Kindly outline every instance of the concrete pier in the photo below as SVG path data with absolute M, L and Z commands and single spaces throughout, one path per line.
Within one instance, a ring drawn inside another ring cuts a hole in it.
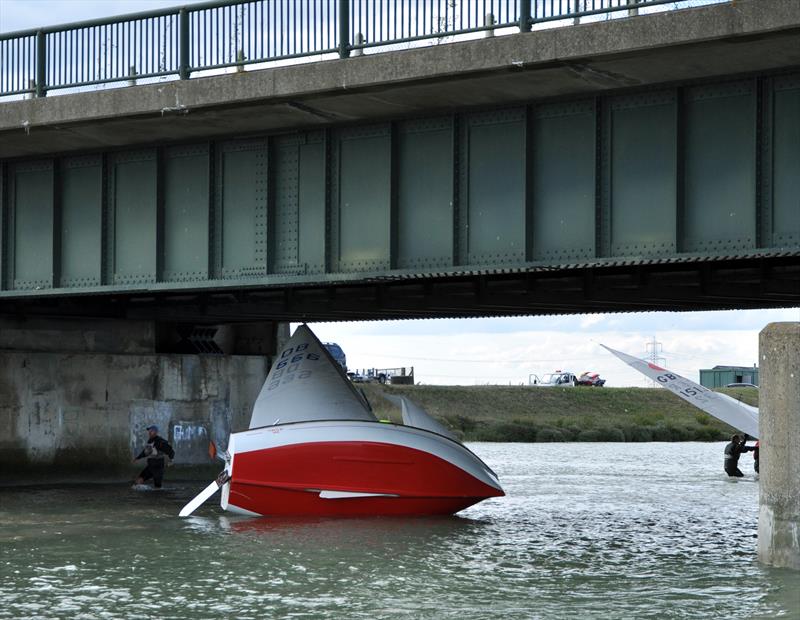
M 759 416 L 760 446 L 760 500 L 758 543 L 758 558 L 763 564 L 800 570 L 800 322 L 770 323 L 760 333 L 759 342 L 761 390 Z
M 144 321 L 4 320 L 0 320 L 0 485 L 42 481 L 92 480 L 97 481 L 125 479 L 132 475 L 131 458 L 146 442 L 145 426 L 155 424 L 176 450 L 175 465 L 190 468 L 219 467 L 208 455 L 209 439 L 225 449 L 229 433 L 247 428 L 252 407 L 268 371 L 272 355 L 288 330 L 287 324 L 267 323 L 198 328 L 198 334 L 214 329 L 216 340 L 199 343 L 215 350 L 214 354 L 186 353 L 186 348 L 193 337 L 191 329 L 177 330 Z M 181 338 L 178 332 L 189 333 L 189 338 Z

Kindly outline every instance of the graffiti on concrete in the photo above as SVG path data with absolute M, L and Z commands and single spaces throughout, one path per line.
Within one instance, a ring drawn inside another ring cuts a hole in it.
M 198 424 L 182 422 L 174 426 L 173 431 L 174 441 L 177 445 L 183 442 L 193 442 L 197 440 L 206 440 L 208 436 L 205 426 Z
M 209 433 L 205 424 L 191 421 L 178 421 L 172 427 L 172 436 L 173 446 L 176 451 L 176 457 L 180 454 L 180 462 L 196 464 L 207 463 L 209 460 L 208 450 L 209 442 Z

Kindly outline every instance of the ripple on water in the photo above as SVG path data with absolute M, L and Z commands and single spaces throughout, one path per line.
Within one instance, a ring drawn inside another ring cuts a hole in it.
M 122 485 L 0 489 L 0 618 L 108 618 L 152 616 L 166 617 L 309 618 L 657 618 L 800 617 L 800 575 L 764 568 L 755 559 L 758 484 L 729 482 L 719 473 L 722 444 L 477 444 L 473 447 L 499 474 L 509 496 L 484 502 L 452 518 L 426 519 L 285 520 L 236 518 L 209 504 L 191 519 L 179 520 L 174 514 L 203 485 L 179 484 L 160 494 L 134 493 Z

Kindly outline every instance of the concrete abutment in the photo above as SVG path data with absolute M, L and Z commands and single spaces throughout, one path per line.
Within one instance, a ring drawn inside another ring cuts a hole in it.
M 288 323 L 269 323 L 202 327 L 223 335 L 198 343 L 200 348 L 213 341 L 218 350 L 213 353 L 179 352 L 199 340 L 185 337 L 164 334 L 176 331 L 151 322 L 103 321 L 5 321 L 0 322 L 0 484 L 76 480 L 119 480 L 131 477 L 131 456 L 143 446 L 146 426 L 155 423 L 176 449 L 175 465 L 184 468 L 217 467 L 207 454 L 209 439 L 225 448 L 229 433 L 247 428 L 253 404 L 267 374 L 272 356 L 288 332 Z
M 759 417 L 760 445 L 760 482 L 758 544 L 758 558 L 763 563 L 777 567 L 800 569 L 800 322 L 770 323 L 760 332 L 759 345 L 761 386 Z

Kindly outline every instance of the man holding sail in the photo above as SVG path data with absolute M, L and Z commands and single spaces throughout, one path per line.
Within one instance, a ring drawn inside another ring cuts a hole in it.
M 744 436 L 736 434 L 725 448 L 724 470 L 731 477 L 744 477 L 738 466 L 738 459 L 742 453 L 753 451 L 755 460 L 754 467 L 758 474 L 758 443 L 754 446 L 745 446 L 748 436 L 755 439 L 759 438 L 759 409 L 719 392 L 715 392 L 673 372 L 651 363 L 601 345 L 607 350 L 627 364 L 691 404 L 742 432 Z
M 755 450 L 755 447 L 746 446 L 746 435 L 743 439 L 739 434 L 734 434 L 730 443 L 726 445 L 724 452 L 724 471 L 731 477 L 743 477 L 743 474 L 738 467 L 738 460 L 741 454 L 746 452 Z

